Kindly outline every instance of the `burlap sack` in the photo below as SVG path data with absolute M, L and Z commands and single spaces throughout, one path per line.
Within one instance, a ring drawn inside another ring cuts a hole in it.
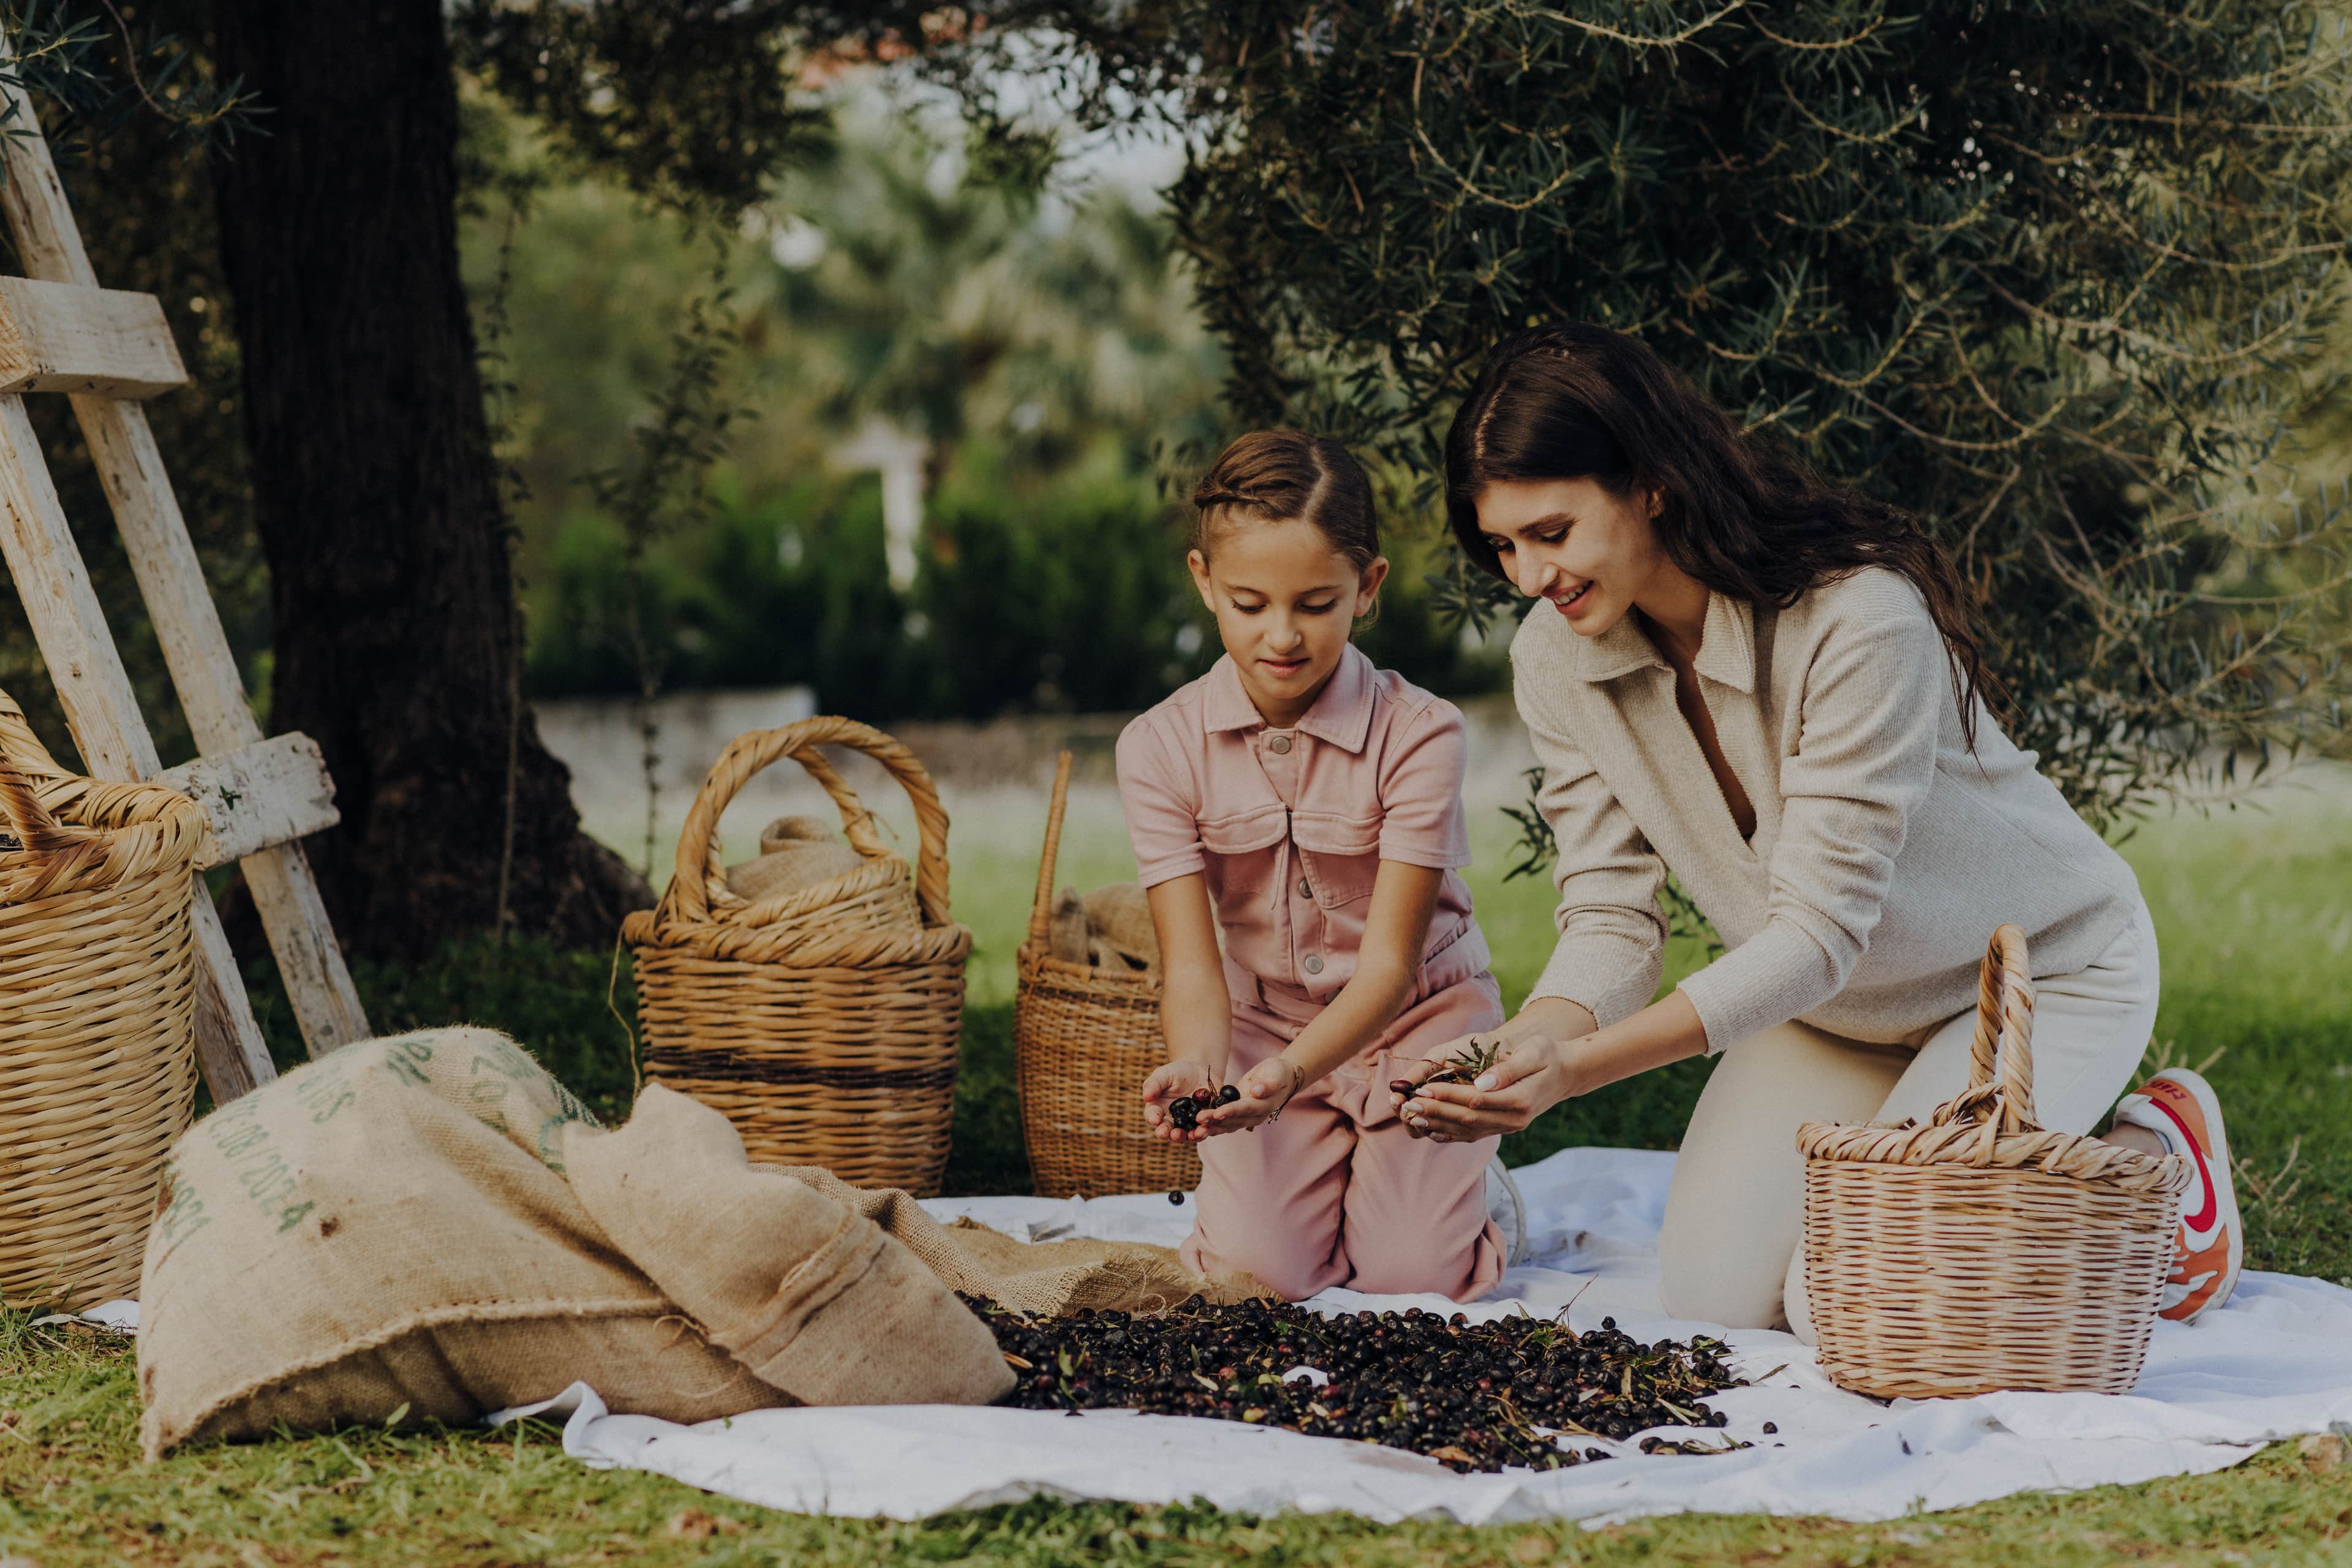
M 1082 897 L 1074 888 L 1065 887 L 1060 892 L 1049 917 L 1048 931 L 1049 950 L 1055 960 L 1076 965 L 1085 965 L 1090 963 L 1091 931 Z
M 717 1343 L 761 1379 L 814 1405 L 986 1401 L 1011 1390 L 1013 1377 L 987 1328 L 955 1300 L 939 1277 L 851 1200 L 866 1196 L 819 1170 L 825 1190 L 806 1180 L 809 1171 L 749 1164 L 740 1138 L 722 1112 L 656 1084 L 641 1094 L 625 1126 L 611 1132 L 579 1123 L 562 1130 L 563 1159 L 575 1194 L 612 1241 Z M 778 1242 L 784 1237 L 790 1267 L 779 1274 Z
M 1202 1279 L 1184 1268 L 1173 1249 L 1145 1243 L 1085 1239 L 1029 1244 L 964 1219 L 949 1226 L 932 1218 L 903 1190 L 854 1188 L 819 1167 L 772 1167 L 856 1211 L 902 1244 L 939 1279 L 956 1290 L 992 1300 L 1034 1315 L 1054 1316 L 1084 1308 L 1146 1312 L 1164 1310 L 1196 1293 L 1216 1303 L 1274 1298 L 1271 1290 L 1245 1272 Z
M 348 1047 L 236 1101 L 191 1130 L 173 1152 L 143 1266 L 139 1355 L 143 1439 L 151 1458 L 190 1440 L 401 1419 L 461 1421 L 588 1381 L 613 1408 L 690 1422 L 803 1399 L 982 1403 L 1010 1385 L 988 1332 L 940 1284 L 839 1203 L 779 1177 L 765 1195 L 768 1228 L 726 1232 L 727 1270 L 691 1291 L 735 1342 L 755 1348 L 761 1376 L 726 1352 L 650 1275 L 677 1273 L 675 1237 L 719 1235 L 696 1228 L 713 1211 L 708 1130 L 668 1151 L 659 1118 L 636 1133 L 593 1136 L 593 1118 L 512 1042 L 490 1030 L 453 1027 Z M 566 1155 L 577 1142 L 593 1171 L 584 1193 L 567 1179 Z M 648 1251 L 643 1263 L 604 1226 L 607 1219 Z
M 1048 926 L 1050 952 L 1058 961 L 1128 973 L 1155 972 L 1160 959 L 1146 892 L 1139 882 L 1109 884 L 1081 896 L 1074 889 L 1063 888 L 1051 914 Z
M 761 855 L 727 869 L 726 879 L 730 892 L 754 903 L 779 894 L 800 890 L 860 869 L 866 862 L 856 850 L 840 841 L 834 829 L 819 817 L 804 816 L 781 817 L 770 823 L 761 835 Z
M 1139 972 L 1158 969 L 1160 958 L 1147 895 L 1139 881 L 1109 884 L 1086 894 L 1084 903 L 1091 937 L 1089 959 L 1095 966 Z

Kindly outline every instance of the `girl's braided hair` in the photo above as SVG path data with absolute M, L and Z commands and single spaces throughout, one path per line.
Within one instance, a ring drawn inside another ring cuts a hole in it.
M 1206 556 L 1215 536 L 1241 521 L 1307 521 L 1321 531 L 1336 552 L 1362 572 L 1380 555 L 1377 519 L 1370 481 L 1361 465 L 1337 441 L 1295 430 L 1280 429 L 1248 433 L 1228 446 L 1195 486 L 1192 500 L 1198 511 L 1191 543 Z

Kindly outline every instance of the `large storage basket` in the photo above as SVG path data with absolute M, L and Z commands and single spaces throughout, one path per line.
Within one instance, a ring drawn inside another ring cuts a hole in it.
M 2031 1037 L 2034 997 L 2022 931 L 2006 924 L 1995 931 L 1982 964 L 1970 1085 L 1921 1123 L 1804 1124 L 1797 1137 L 1805 1162 L 1804 1272 L 1822 1366 L 1841 1386 L 1880 1397 L 1964 1396 L 1997 1389 L 2126 1392 L 2137 1382 L 2170 1258 L 2181 1194 L 2193 1177 L 2188 1162 L 2042 1128 L 2034 1119 Z
M 1140 1090 L 1145 1079 L 1167 1059 L 1160 1022 L 1160 976 L 1156 973 L 1124 972 L 1059 961 L 1053 957 L 1047 931 L 1071 769 L 1070 752 L 1058 759 L 1028 937 L 1017 952 L 1015 1069 L 1024 1136 L 1036 1192 L 1050 1197 L 1193 1189 L 1202 1173 L 1196 1148 L 1151 1137 L 1141 1120 Z
M 970 930 L 949 920 L 948 819 L 929 773 L 903 745 L 882 732 L 847 719 L 823 717 L 738 738 L 717 763 L 698 794 L 681 834 L 677 871 L 656 910 L 629 915 L 622 931 L 634 953 L 646 1077 L 708 1102 L 730 1117 L 755 1162 L 822 1165 L 851 1184 L 937 1194 L 949 1152 Z M 800 763 L 833 797 L 863 868 L 825 882 L 750 903 L 728 890 L 718 826 L 721 813 L 753 775 L 784 758 Z M 856 795 L 817 751 L 831 743 L 870 754 L 906 788 L 921 838 L 915 871 L 887 847 Z
M 34 737 L 15 703 L 0 694 L 0 1301 L 81 1307 L 134 1293 L 166 1152 L 188 1125 L 194 1094 L 192 871 L 211 840 L 207 821 L 194 803 L 160 785 L 100 784 L 64 773 Z

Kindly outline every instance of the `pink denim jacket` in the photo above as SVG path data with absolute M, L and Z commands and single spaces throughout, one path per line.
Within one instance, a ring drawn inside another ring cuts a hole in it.
M 1379 862 L 1385 858 L 1445 871 L 1423 955 L 1420 995 L 1485 972 L 1490 958 L 1459 868 L 1471 860 L 1461 789 L 1466 763 L 1466 728 L 1458 708 L 1380 668 L 1351 645 L 1324 691 L 1293 730 L 1271 730 L 1248 698 L 1230 657 L 1129 724 L 1117 748 L 1122 803 L 1143 886 L 1202 872 L 1223 930 L 1228 976 L 1301 1000 L 1327 1003 L 1355 972 Z

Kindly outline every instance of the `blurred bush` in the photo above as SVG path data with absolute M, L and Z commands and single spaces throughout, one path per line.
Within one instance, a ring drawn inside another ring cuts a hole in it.
M 1182 520 L 1114 447 L 1045 476 L 1011 470 L 1000 447 L 974 439 L 962 447 L 932 496 L 916 583 L 901 595 L 887 576 L 878 481 L 870 476 L 814 478 L 747 495 L 735 479 L 720 486 L 702 519 L 666 538 L 641 581 L 644 618 L 673 689 L 809 684 L 826 710 L 866 719 L 989 717 L 1013 711 L 1104 711 L 1145 708 L 1209 665 L 1219 648 L 1185 567 Z M 530 584 L 530 683 L 540 697 L 634 693 L 636 671 L 625 628 L 629 584 L 622 530 L 593 510 L 574 509 L 557 530 Z M 1455 694 L 1495 688 L 1503 675 L 1500 654 L 1462 645 L 1426 580 L 1432 549 L 1417 530 L 1402 530 L 1391 548 L 1397 562 L 1375 623 L 1358 634 L 1368 654 L 1435 689 Z

